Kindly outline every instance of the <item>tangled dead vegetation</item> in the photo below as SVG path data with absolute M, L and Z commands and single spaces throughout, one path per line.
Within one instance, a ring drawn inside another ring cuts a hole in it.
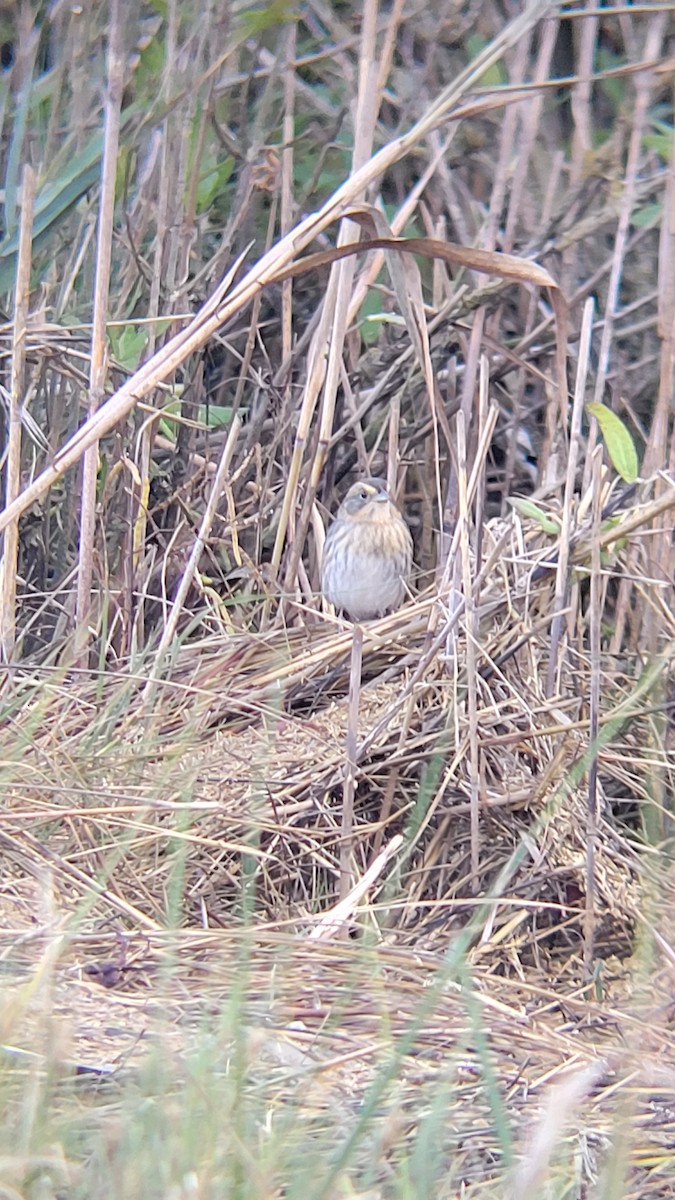
M 671 1195 L 674 1171 L 672 3 L 581 11 L 549 0 L 510 8 L 487 2 L 149 7 L 122 28 L 122 5 L 22 6 L 3 47 L 3 234 L 0 285 L 16 289 L 0 331 L 6 505 L 2 511 L 0 1009 L 6 1135 L 2 1167 L 14 1162 L 13 1113 L 22 1112 L 14 1195 L 229 1195 L 227 1165 L 246 1162 L 262 1200 L 277 1196 Z M 326 524 L 353 476 L 385 475 L 412 528 L 418 577 L 401 610 L 364 628 L 359 673 L 358 634 L 321 609 L 316 589 Z M 133 1150 L 110 1187 L 109 1173 L 118 1145 L 152 1107 L 167 1122 L 153 1149 L 151 1188 L 127 1186 L 144 1157 Z M 177 1171 L 160 1190 L 156 1148 L 186 1147 L 218 1117 L 198 1175 Z M 44 1160 L 68 1110 L 75 1147 L 58 1186 L 45 1183 Z M 37 1107 L 58 1116 L 42 1144 L 22 1150 Z M 92 1182 L 88 1119 L 102 1128 L 103 1181 Z M 331 1161 L 323 1190 L 302 1188 Z M 575 1165 L 557 1175 L 553 1146 Z M 242 1140 L 239 1112 L 256 1113 Z
M 358 780 L 354 824 L 354 870 L 356 879 L 397 834 L 404 847 L 354 917 L 355 926 L 393 944 L 439 946 L 466 924 L 479 896 L 495 895 L 499 900 L 473 935 L 477 953 L 490 952 L 508 974 L 579 954 L 589 902 L 596 927 L 596 953 L 629 954 L 639 918 L 646 810 L 658 805 L 655 778 L 665 799 L 674 787 L 667 732 L 672 640 L 650 671 L 624 651 L 601 663 L 602 708 L 598 741 L 598 815 L 593 837 L 593 897 L 588 895 L 591 665 L 588 651 L 587 552 L 582 529 L 572 556 L 577 564 L 553 691 L 548 695 L 557 549 L 540 527 L 516 514 L 484 526 L 484 570 L 476 568 L 474 677 L 467 674 L 467 620 L 450 588 L 438 597 L 430 590 L 365 631 L 357 748 Z M 254 895 L 257 919 L 276 927 L 305 928 L 336 900 L 347 723 L 350 629 L 318 617 L 311 623 L 184 648 L 155 692 L 148 695 L 138 679 L 102 678 L 99 691 L 66 671 L 14 679 L 21 717 L 12 737 L 21 746 L 8 803 L 11 835 L 3 834 L 10 856 L 39 876 L 49 864 L 55 887 L 91 906 L 90 919 L 161 928 L 168 919 L 173 876 L 183 879 L 182 897 L 171 917 L 181 924 L 224 928 L 241 919 L 243 879 Z M 638 503 L 618 513 L 603 575 L 607 613 L 628 570 L 644 604 L 660 607 L 660 585 L 641 572 L 642 535 L 654 509 L 648 485 Z M 469 695 L 473 689 L 478 734 L 478 777 L 472 777 Z M 472 797 L 478 784 L 478 873 L 472 873 Z M 27 687 L 35 699 L 21 704 Z
M 437 1159 L 451 1193 L 525 1196 L 551 1173 L 550 1146 L 574 1158 L 583 1145 L 579 1187 L 609 1170 L 620 1136 L 629 1197 L 669 1196 L 673 1159 L 675 1045 L 671 1036 L 673 879 L 665 875 L 673 781 L 671 689 L 675 631 L 650 559 L 650 530 L 669 498 L 656 479 L 617 499 L 604 531 L 603 614 L 616 620 L 623 579 L 644 612 L 659 611 L 659 654 L 643 661 L 628 629 L 618 653 L 601 655 L 596 819 L 588 821 L 594 660 L 590 652 L 590 537 L 582 517 L 568 545 L 571 577 L 560 638 L 554 641 L 557 569 L 564 543 L 519 511 L 483 525 L 481 561 L 472 556 L 472 608 L 446 580 L 365 629 L 358 729 L 352 872 L 357 883 L 377 863 L 377 875 L 336 919 L 352 629 L 316 612 L 256 635 L 231 633 L 180 650 L 157 677 L 107 672 L 97 680 L 68 668 L 13 672 L 13 717 L 1 733 L 6 781 L 1 838 L 6 867 L 0 900 L 0 959 L 6 974 L 5 1053 L 18 1079 L 26 1066 L 57 1082 L 56 1109 L 76 1085 L 81 1101 L 111 1109 L 162 1062 L 169 1116 L 173 1097 L 190 1095 L 195 1060 L 210 1045 L 210 1086 L 218 1090 L 236 1060 L 247 1095 L 261 1105 L 260 1136 L 273 1114 L 292 1123 L 289 1145 L 329 1156 L 369 1112 L 369 1128 L 349 1166 L 349 1178 L 375 1175 L 377 1196 L 387 1196 L 387 1180 L 414 1147 L 420 1123 L 442 1110 Z M 517 1157 L 506 1156 L 496 1117 L 504 1096 Z M 647 930 L 660 948 L 657 964 L 638 965 Z M 473 871 L 472 813 L 478 784 L 478 872 Z M 469 638 L 474 638 L 473 675 L 468 674 Z

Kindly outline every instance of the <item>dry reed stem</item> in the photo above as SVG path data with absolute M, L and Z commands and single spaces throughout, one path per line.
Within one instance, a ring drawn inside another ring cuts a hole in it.
M 293 204 L 294 128 L 294 111 L 296 88 L 295 60 L 297 35 L 297 21 L 291 21 L 288 28 L 285 51 L 286 59 L 284 74 L 284 90 L 283 147 L 281 157 L 282 174 L 281 181 L 280 212 L 280 231 L 282 237 L 286 237 L 292 228 L 294 212 Z M 282 283 L 282 309 L 281 316 L 282 362 L 288 361 L 292 350 L 293 326 L 292 301 L 293 283 L 289 278 Z M 290 376 L 286 381 L 284 398 L 286 405 L 290 404 Z
M 284 582 L 285 590 L 290 591 L 294 586 L 312 508 L 325 461 L 334 421 L 335 406 L 342 368 L 342 361 L 355 268 L 354 258 L 350 256 L 332 266 L 322 315 L 309 352 L 311 366 L 308 376 L 283 506 L 272 556 L 272 568 L 277 571 L 290 514 L 295 511 L 302 459 L 310 424 L 321 392 L 317 446 L 311 465 L 298 523 L 295 529 Z M 359 61 L 359 80 L 354 119 L 355 136 L 352 157 L 352 175 L 356 175 L 371 155 L 377 116 L 382 95 L 374 86 L 377 73 L 375 54 L 376 0 L 368 0 L 364 10 Z M 349 219 L 342 221 L 338 237 L 338 247 L 348 244 L 357 231 L 354 223 Z M 354 193 L 354 202 L 363 203 L 364 191 Z
M 557 565 L 554 607 L 554 619 L 552 623 L 549 664 L 547 680 L 547 697 L 552 696 L 555 689 L 559 665 L 560 640 L 562 635 L 565 611 L 568 602 L 570 549 L 575 519 L 574 507 L 577 484 L 577 467 L 581 444 L 581 429 L 589 360 L 593 310 L 592 300 L 585 306 L 571 417 L 569 447 Z
M 592 508 L 591 517 L 593 533 L 591 563 L 589 619 L 590 683 L 589 706 L 589 745 L 592 757 L 588 772 L 588 797 L 586 839 L 586 912 L 584 934 L 584 964 L 590 979 L 593 968 L 596 913 L 595 849 L 600 801 L 598 790 L 598 763 L 597 748 L 600 726 L 601 664 L 602 658 L 601 628 L 603 609 L 603 596 L 599 542 L 602 507 L 602 488 L 603 476 L 601 447 L 595 447 L 592 477 Z
M 153 261 L 148 300 L 148 329 L 147 356 L 152 357 L 155 352 L 158 336 L 156 321 L 160 313 L 160 301 L 163 288 L 171 295 L 176 280 L 169 274 L 166 251 L 170 222 L 169 212 L 171 195 L 177 192 L 170 152 L 171 115 L 167 114 L 161 125 L 162 132 Z M 139 476 L 137 487 L 132 490 L 129 507 L 129 519 L 133 530 L 130 560 L 126 565 L 130 591 L 135 584 L 146 543 L 153 443 L 156 436 L 156 422 L 151 419 L 143 424 L 138 439 L 136 457 Z M 169 105 L 176 73 L 176 3 L 170 3 L 167 12 L 166 58 L 162 75 L 161 92 L 164 103 Z M 144 642 L 144 604 L 138 607 L 135 619 L 140 645 Z M 128 610 L 127 619 L 130 627 L 133 619 L 132 612 Z
M 662 221 L 659 251 L 658 285 L 657 332 L 661 342 L 659 368 L 659 387 L 642 468 L 644 473 L 654 469 L 664 457 L 663 449 L 669 438 L 668 412 L 672 399 L 672 386 L 675 375 L 675 136 L 674 132 L 668 171 L 668 178 L 663 210 L 670 213 L 670 221 Z M 671 529 L 666 523 L 654 526 L 654 546 L 652 559 L 668 590 L 665 602 L 671 609 L 675 601 L 675 552 Z M 651 655 L 657 652 L 658 626 L 651 613 L 646 613 L 643 643 Z M 675 420 L 671 423 L 668 465 L 671 482 L 675 477 Z M 664 479 L 661 486 L 665 491 L 668 482 Z
M 470 796 L 471 810 L 471 866 L 474 892 L 478 890 L 480 855 L 480 753 L 477 713 L 477 686 L 475 640 L 477 635 L 470 550 L 470 513 L 468 500 L 467 457 L 467 441 L 464 414 L 461 410 L 456 417 L 457 443 L 457 472 L 459 493 L 458 504 L 462 580 L 464 601 L 464 621 L 466 632 L 466 658 Z
M 26 348 L 29 304 L 32 237 L 36 176 L 32 168 L 26 164 L 22 177 L 21 214 L 13 322 L 11 370 L 11 390 L 9 400 L 9 426 L 7 440 L 5 507 L 9 506 L 19 494 L 21 482 L 22 411 L 26 400 L 25 383 Z M 0 656 L 5 663 L 13 660 L 16 642 L 16 592 L 19 540 L 18 516 L 8 524 L 5 530 L 0 568 Z
M 103 401 L 107 368 L 107 350 L 106 327 L 110 284 L 117 162 L 124 74 L 124 31 L 126 6 L 123 0 L 112 0 L 108 40 L 108 69 L 105 105 L 104 140 L 96 259 L 88 406 L 89 420 L 95 420 Z M 91 602 L 96 511 L 96 496 L 98 465 L 98 441 L 92 440 L 83 453 L 82 490 L 80 504 L 80 528 L 76 615 L 76 656 L 85 651 L 89 641 L 88 625 Z

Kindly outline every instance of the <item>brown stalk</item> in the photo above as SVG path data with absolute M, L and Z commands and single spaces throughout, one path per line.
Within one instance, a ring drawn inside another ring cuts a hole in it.
M 467 444 L 464 414 L 461 409 L 456 418 L 457 440 L 458 513 L 459 519 L 461 566 L 464 603 L 464 621 L 466 632 L 466 661 L 471 819 L 471 857 L 472 887 L 475 894 L 479 887 L 480 859 L 480 751 L 477 714 L 478 709 L 477 698 L 476 640 L 477 630 L 475 611 L 470 542 L 470 511 L 468 498 L 467 459 Z
M 90 422 L 96 421 L 104 397 L 107 362 L 106 322 L 110 280 L 117 158 L 124 73 L 124 27 L 126 8 L 124 0 L 112 0 L 109 29 L 107 92 L 105 100 L 104 143 L 101 183 L 101 198 L 98 229 L 88 409 Z M 76 653 L 81 656 L 89 642 L 90 632 L 88 626 L 91 604 L 96 508 L 96 491 L 98 467 L 98 439 L 93 437 L 84 449 L 82 487 L 80 510 L 80 533 L 76 620 Z
M 593 300 L 587 300 L 583 318 L 571 419 L 570 439 L 558 555 L 554 607 L 555 616 L 551 627 L 549 664 L 547 679 L 547 697 L 553 696 L 559 667 L 559 645 L 564 625 L 569 583 L 570 542 L 573 534 L 577 463 L 581 446 L 581 428 L 589 362 L 593 311 Z
M 447 447 L 451 451 L 453 441 L 445 412 L 440 399 L 440 391 L 436 382 L 433 369 L 419 267 L 410 256 L 387 252 L 385 257 L 401 312 L 404 317 L 413 349 L 426 385 L 427 397 L 432 421 L 437 497 L 441 494 L 440 475 L 440 451 L 438 425 L 442 427 Z M 389 241 L 392 245 L 396 244 L 385 219 L 378 209 L 372 208 L 367 211 L 367 217 L 371 217 L 379 244 Z
M 675 474 L 675 421 L 670 415 L 672 408 L 673 380 L 675 376 L 675 133 L 671 147 L 659 248 L 657 330 L 660 342 L 659 382 L 658 393 L 642 467 L 643 474 L 648 475 L 660 468 Z M 654 564 L 654 569 L 663 580 L 667 591 L 666 603 L 672 607 L 675 572 L 675 551 L 673 546 L 672 529 L 669 525 L 654 528 L 654 542 L 651 558 Z M 643 633 L 643 644 L 650 655 L 657 653 L 658 631 L 653 616 L 648 612 L 645 618 L 646 627 Z M 666 479 L 662 478 L 659 489 L 664 492 L 667 487 Z M 666 462 L 666 447 L 670 448 Z
M 294 61 L 296 56 L 297 22 L 291 21 L 288 28 L 286 42 L 286 62 L 284 76 L 284 105 L 283 136 L 280 215 L 280 229 L 282 238 L 287 236 L 293 226 L 293 174 L 294 152 L 293 142 L 294 136 L 294 107 L 296 87 L 296 74 Z M 288 279 L 282 283 L 282 316 L 281 325 L 282 347 L 282 360 L 285 361 L 291 353 L 293 328 L 292 313 L 292 280 Z M 290 378 L 286 384 L 286 397 L 287 403 L 290 391 Z
M 400 433 L 400 396 L 396 395 L 391 403 L 388 418 L 387 476 L 387 489 L 393 497 L 397 498 L 398 468 Z
M 291 468 L 293 491 L 287 490 L 272 557 L 273 570 L 278 566 L 285 536 L 285 524 L 295 510 L 297 486 L 306 437 L 319 394 L 322 390 L 317 449 L 312 462 L 298 526 L 295 530 L 285 577 L 285 591 L 294 588 L 312 506 L 322 472 L 333 427 L 336 398 L 341 374 L 344 342 L 356 260 L 349 256 L 332 268 L 323 313 L 310 350 L 313 366 L 309 374 L 303 413 L 302 430 L 298 429 L 293 455 L 296 465 Z M 380 97 L 374 86 L 377 72 L 376 49 L 377 0 L 367 0 L 364 10 L 359 63 L 359 84 L 354 116 L 354 145 L 352 159 L 352 177 L 357 174 L 371 154 Z M 338 248 L 350 241 L 356 231 L 351 220 L 344 220 L 338 236 Z M 363 200 L 363 193 L 355 193 L 356 202 Z
M 591 100 L 593 86 L 592 71 L 596 48 L 598 25 L 597 17 L 589 16 L 574 27 L 573 36 L 577 45 L 578 65 L 578 77 L 571 87 L 570 101 L 573 118 L 573 127 L 569 181 L 571 188 L 578 188 L 581 183 L 588 156 L 591 152 L 593 123 L 592 119 Z M 570 293 L 571 283 L 577 276 L 578 249 L 572 244 L 564 251 L 561 284 L 566 295 Z M 585 0 L 585 8 L 589 13 L 595 10 L 595 0 Z
M 171 152 L 172 113 L 167 113 L 162 125 L 158 192 L 156 206 L 154 249 L 148 306 L 149 327 L 146 357 L 151 357 L 155 351 L 158 333 L 153 320 L 159 316 L 162 288 L 167 295 L 172 295 L 175 279 L 167 273 L 166 248 L 170 222 L 169 213 L 171 200 L 178 192 Z M 127 622 L 131 628 L 133 606 L 132 595 L 139 565 L 145 551 L 152 451 L 156 432 L 156 421 L 150 420 L 143 424 L 138 440 L 136 456 L 140 480 L 137 487 L 129 492 L 129 522 L 132 534 L 126 565 L 127 579 Z M 166 55 L 162 76 L 161 94 L 164 104 L 169 104 L 176 72 L 176 58 L 177 12 L 175 0 L 171 0 L 167 7 Z M 136 606 L 135 620 L 140 640 L 144 641 L 144 603 Z
M 352 886 L 352 860 L 353 838 L 354 800 L 356 787 L 359 702 L 361 682 L 363 639 L 363 628 L 358 622 L 353 625 L 349 680 L 348 707 L 348 718 L 346 742 L 346 759 L 344 775 L 340 843 L 340 899 L 344 901 Z
M 544 91 L 542 86 L 549 70 L 559 23 L 552 20 L 546 23 L 536 59 L 535 78 L 540 89 L 528 104 L 520 106 L 521 132 L 502 245 L 503 250 L 511 251 L 519 222 L 522 228 L 532 231 L 549 225 L 553 208 L 560 189 L 560 176 L 563 169 L 564 157 L 562 150 L 555 155 L 541 211 L 537 203 L 533 204 L 525 189 L 541 115 Z M 512 392 L 512 427 L 515 432 L 519 427 L 522 414 L 527 413 L 526 394 L 527 370 L 521 370 Z M 510 437 L 508 445 L 504 472 L 503 507 L 512 488 L 517 448 L 517 437 Z M 533 292 L 528 299 L 527 316 L 524 323 L 524 341 L 534 326 L 539 308 L 539 296 Z M 543 453 L 540 474 L 543 479 L 548 467 Z M 555 403 L 551 400 L 552 413 L 555 421 Z M 561 294 L 566 296 L 567 292 L 561 288 Z
M 519 144 L 515 170 L 510 192 L 503 242 L 503 249 L 510 250 L 513 243 L 517 222 L 521 214 L 521 208 L 526 198 L 526 184 L 528 177 L 531 156 L 542 111 L 545 93 L 540 86 L 551 77 L 551 60 L 559 30 L 559 21 L 552 19 L 544 23 L 534 74 L 534 87 L 539 89 L 527 102 L 519 106 L 518 113 L 522 127 L 522 134 Z
M 5 505 L 9 506 L 19 496 L 21 479 L 22 410 L 25 397 L 25 374 L 27 327 L 29 304 L 33 217 L 36 177 L 32 167 L 26 164 L 22 174 L 21 213 L 12 336 L 11 389 L 9 400 L 9 422 L 6 464 Z M 16 642 L 16 594 L 19 540 L 19 521 L 17 516 L 6 526 L 0 570 L 1 582 L 0 607 L 0 657 L 5 663 L 13 660 Z
M 600 536 L 602 507 L 602 448 L 595 447 L 592 477 L 591 569 L 589 619 L 590 645 L 589 749 L 593 755 L 589 766 L 586 829 L 586 900 L 584 924 L 584 966 L 590 979 L 593 970 L 596 915 L 596 895 L 595 860 L 599 807 L 598 784 L 598 755 L 597 742 L 600 726 L 601 657 L 602 653 L 601 630 L 603 614 Z
M 480 571 L 482 562 L 486 498 L 487 459 L 490 443 L 486 438 L 488 427 L 496 417 L 494 406 L 490 407 L 490 375 L 488 358 L 483 354 L 480 364 L 478 419 L 478 434 L 475 464 L 477 471 L 475 506 L 475 571 Z

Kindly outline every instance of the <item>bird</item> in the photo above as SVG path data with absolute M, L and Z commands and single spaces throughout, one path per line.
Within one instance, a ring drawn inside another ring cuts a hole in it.
M 321 587 L 324 598 L 356 622 L 381 616 L 400 607 L 405 597 L 407 581 L 412 567 L 413 542 L 408 526 L 389 494 L 385 480 L 378 478 L 369 478 L 353 484 L 348 491 L 326 536 L 321 569 Z

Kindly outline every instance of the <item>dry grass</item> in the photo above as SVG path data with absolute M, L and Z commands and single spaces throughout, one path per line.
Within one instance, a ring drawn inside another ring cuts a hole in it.
M 0 246 L 0 282 L 14 293 L 0 348 L 8 368 L 2 643 L 0 966 L 4 969 L 3 1173 L 14 1194 L 149 1196 L 669 1196 L 673 1171 L 672 876 L 675 438 L 671 412 L 675 294 L 673 258 L 672 5 L 586 15 L 542 1 L 505 20 L 497 4 L 323 6 L 241 13 L 113 10 L 107 63 L 101 5 L 35 15 L 25 5 L 11 30 L 14 48 L 4 119 L 6 238 Z M 352 631 L 322 612 L 316 594 L 324 522 L 355 473 L 386 475 L 410 518 L 419 572 L 403 610 L 364 627 L 356 752 L 346 754 Z M 608 455 L 587 401 L 604 401 L 631 434 Z M 345 824 L 342 795 L 351 756 L 357 767 L 353 814 Z M 642 476 L 620 480 L 631 438 Z

